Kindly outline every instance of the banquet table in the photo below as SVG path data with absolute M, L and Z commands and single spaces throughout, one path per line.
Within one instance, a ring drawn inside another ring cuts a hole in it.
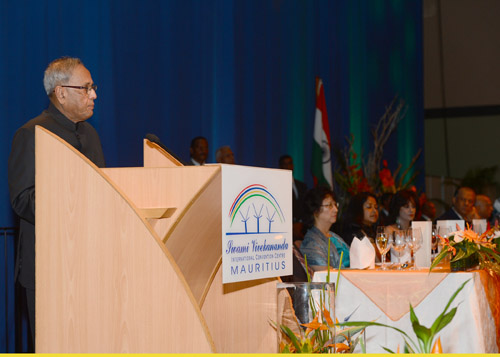
M 363 270 L 345 269 L 341 270 L 337 295 L 335 302 L 335 315 L 340 322 L 352 313 L 349 321 L 374 321 L 396 327 L 406 332 L 413 340 L 417 341 L 411 325 L 409 310 L 410 302 L 420 323 L 429 328 L 437 317 L 444 309 L 450 298 L 462 283 L 471 279 L 457 296 L 449 309 L 458 306 L 457 312 L 450 324 L 438 333 L 444 353 L 499 353 L 497 329 L 499 310 L 499 302 L 496 294 L 498 286 L 492 289 L 492 280 L 485 271 L 455 272 L 442 268 L 430 274 L 428 269 L 412 271 L 383 270 Z M 366 352 L 371 353 L 385 353 L 383 346 L 395 351 L 399 348 L 403 352 L 404 341 L 400 333 L 390 328 L 371 326 L 366 329 Z M 325 282 L 327 275 L 326 267 L 316 267 L 312 281 Z M 333 269 L 330 272 L 330 281 L 335 282 L 337 278 L 337 271 Z M 361 352 L 359 344 L 354 352 Z

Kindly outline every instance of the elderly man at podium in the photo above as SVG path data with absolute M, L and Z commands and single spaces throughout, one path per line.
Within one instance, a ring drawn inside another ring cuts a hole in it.
M 101 144 L 98 134 L 91 124 L 86 122 L 93 114 L 97 86 L 93 82 L 91 75 L 79 58 L 62 57 L 51 62 L 45 70 L 43 83 L 50 102 L 49 106 L 40 115 L 29 121 L 15 132 L 8 164 L 8 179 L 11 203 L 14 211 L 20 218 L 19 245 L 16 262 L 16 276 L 20 284 L 25 288 L 27 300 L 30 329 L 34 346 L 35 314 L 35 126 L 39 125 L 59 136 L 78 150 L 98 166 L 104 168 L 105 162 Z

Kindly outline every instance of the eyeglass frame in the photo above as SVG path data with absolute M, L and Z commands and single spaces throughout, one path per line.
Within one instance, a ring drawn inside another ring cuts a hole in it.
M 327 208 L 331 209 L 335 206 L 337 208 L 339 208 L 339 203 L 337 202 L 333 203 L 330 203 L 326 205 L 321 205 L 321 207 L 329 207 Z
M 93 91 L 96 92 L 98 87 L 97 86 L 96 84 L 91 84 L 93 85 L 81 86 L 61 85 L 58 85 L 61 87 L 77 89 L 85 89 L 88 96 L 91 92 L 91 90 L 95 90 Z

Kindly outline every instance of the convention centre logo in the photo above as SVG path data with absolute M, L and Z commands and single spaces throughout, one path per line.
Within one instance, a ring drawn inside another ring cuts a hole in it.
M 228 229 L 225 235 L 237 235 L 268 234 L 285 233 L 286 226 L 284 228 L 285 217 L 278 201 L 268 188 L 260 184 L 253 184 L 241 190 L 234 200 L 228 212 L 230 224 Z

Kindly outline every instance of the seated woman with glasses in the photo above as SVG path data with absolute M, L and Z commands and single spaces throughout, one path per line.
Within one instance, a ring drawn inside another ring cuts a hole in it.
M 343 252 L 342 268 L 349 267 L 349 247 L 341 237 L 330 231 L 331 225 L 337 221 L 338 205 L 336 201 L 334 192 L 324 186 L 319 186 L 308 191 L 304 199 L 304 225 L 309 228 L 305 234 L 303 242 L 300 247 L 300 252 L 305 256 L 308 265 L 313 265 L 326 266 L 328 262 L 328 243 L 330 240 L 330 257 L 329 262 L 331 267 L 338 268 L 340 261 L 340 253 Z

